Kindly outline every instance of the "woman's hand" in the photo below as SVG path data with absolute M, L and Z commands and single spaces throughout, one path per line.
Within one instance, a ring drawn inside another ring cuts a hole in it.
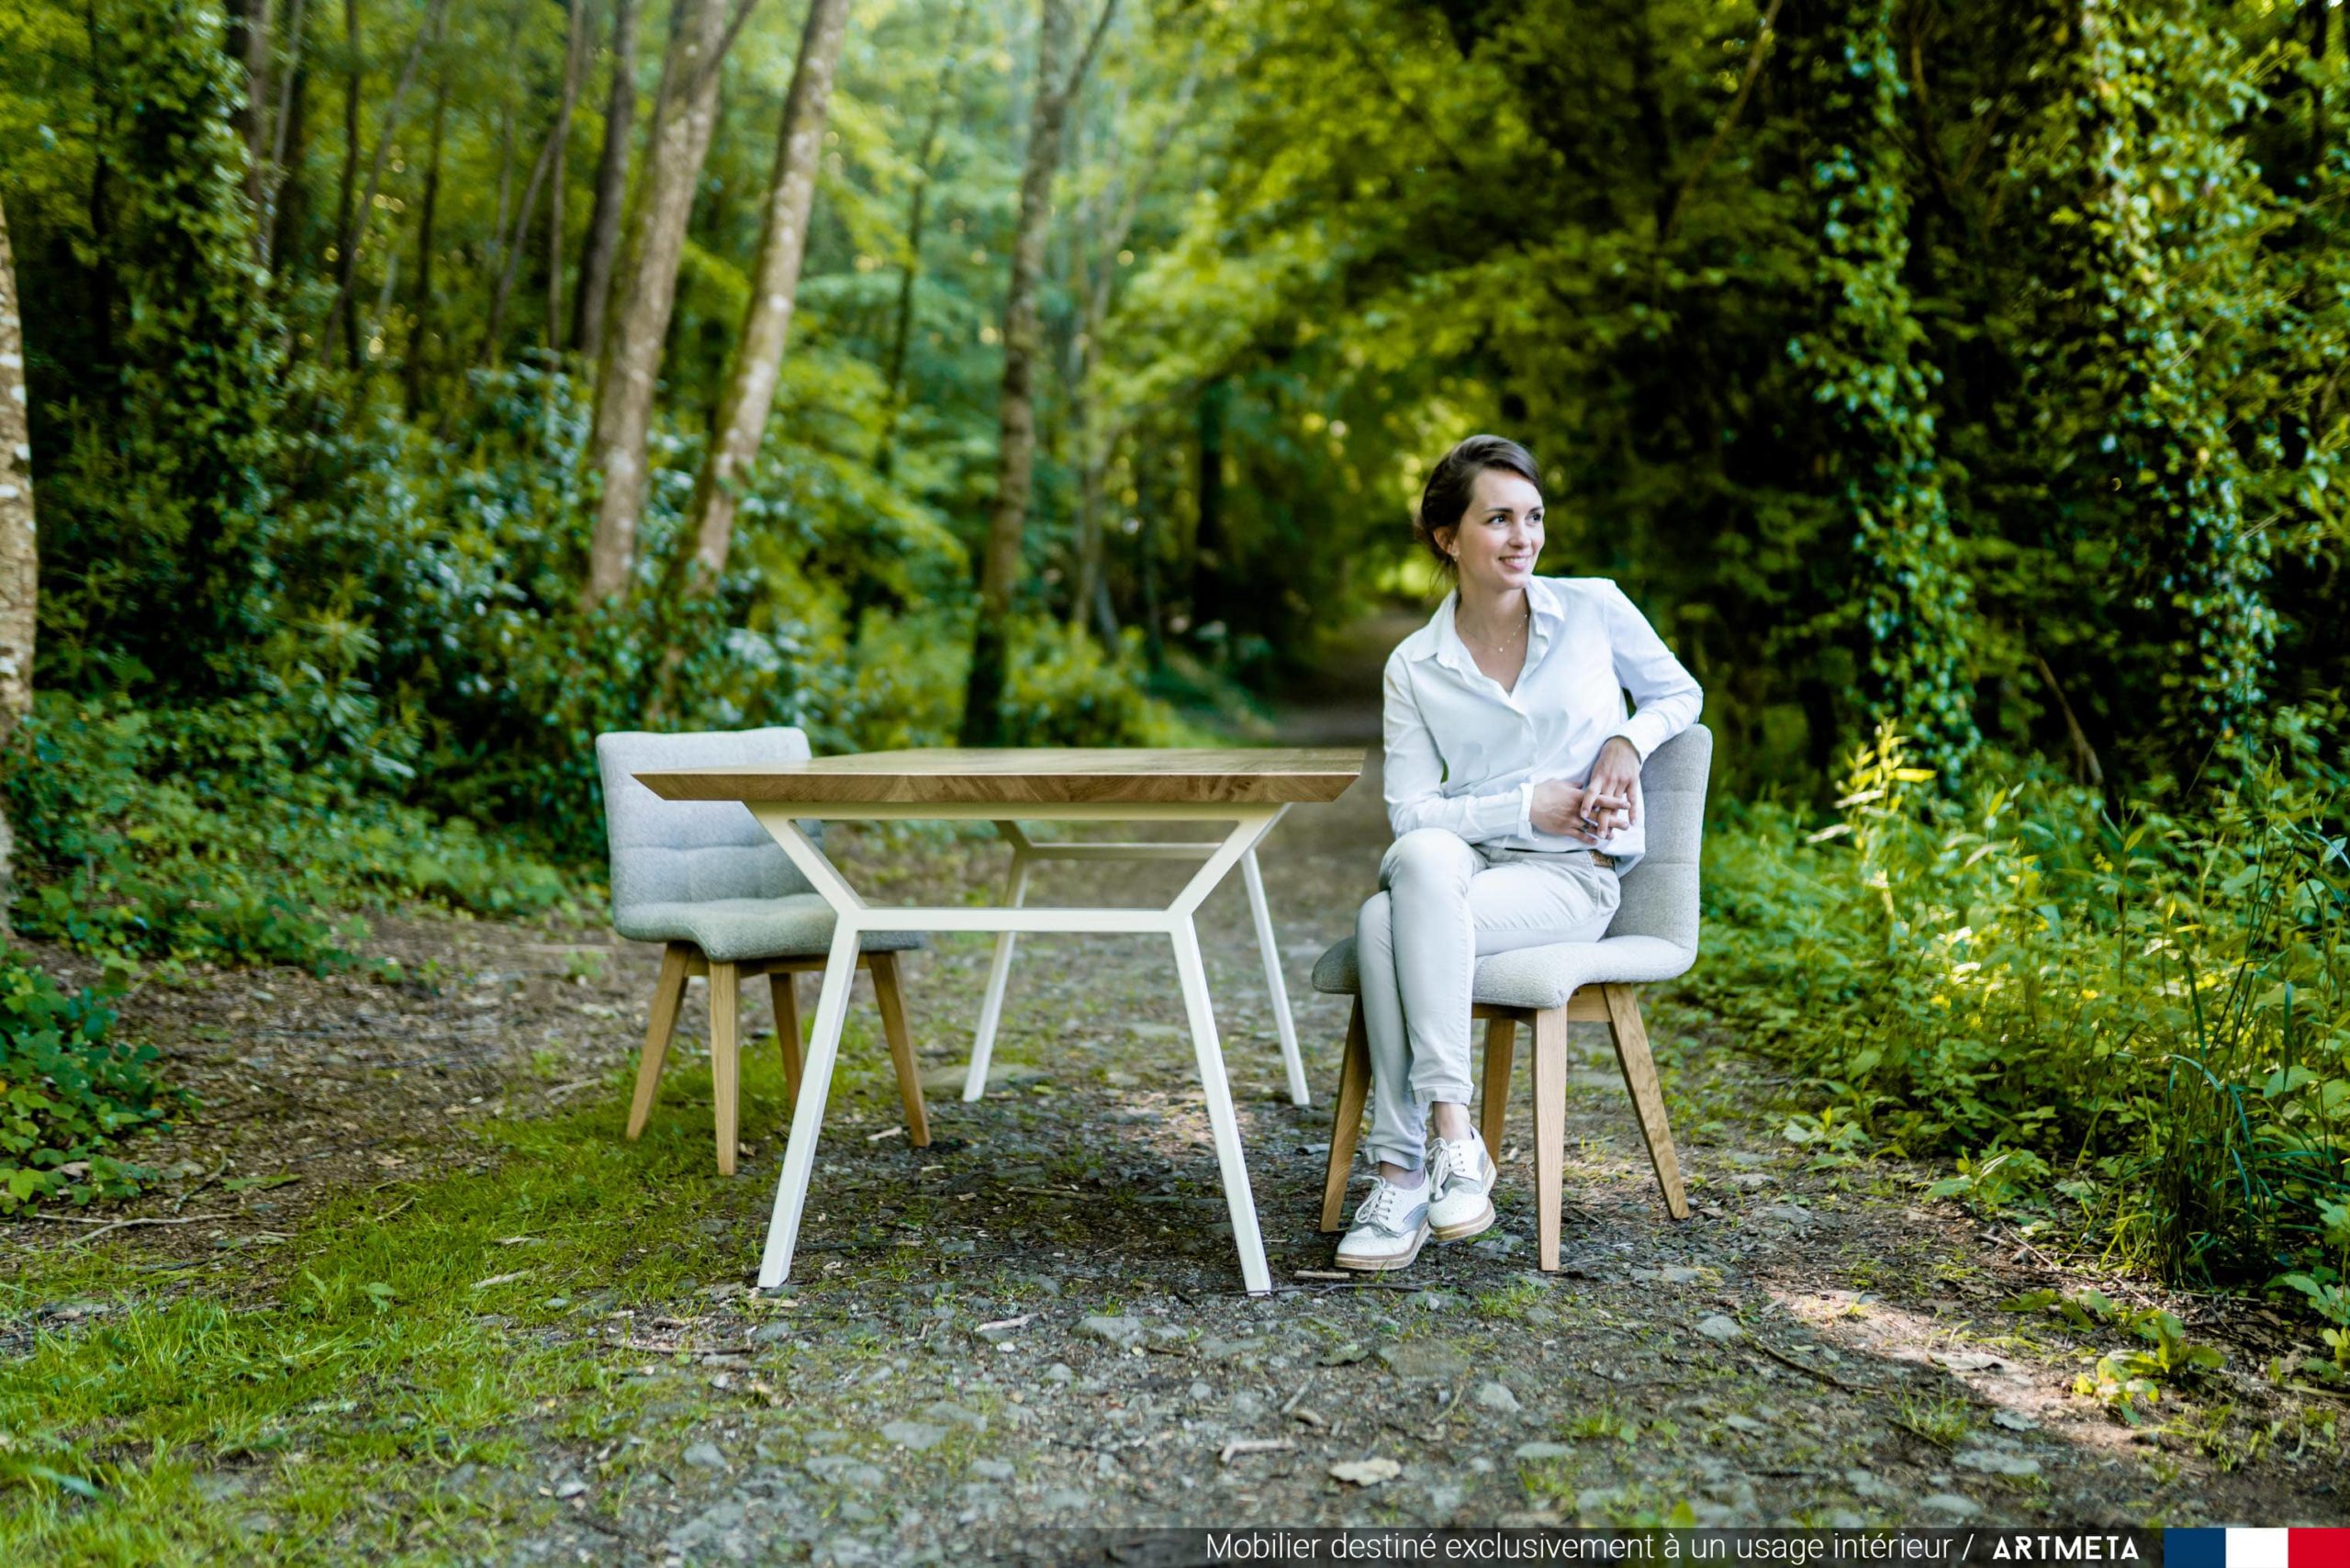
M 1536 830 L 1548 834 L 1571 837 L 1585 844 L 1595 844 L 1629 817 L 1630 796 L 1617 796 L 1556 778 L 1536 785 L 1532 802 L 1531 822 Z
M 1641 763 L 1636 748 L 1628 738 L 1618 735 L 1610 738 L 1603 746 L 1589 777 L 1585 789 L 1594 795 L 1620 801 L 1616 820 L 1602 823 L 1604 833 L 1638 824 L 1637 787 Z

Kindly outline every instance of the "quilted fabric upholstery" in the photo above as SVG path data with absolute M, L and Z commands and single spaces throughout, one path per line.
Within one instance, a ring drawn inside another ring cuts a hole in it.
M 830 948 L 834 915 L 770 835 L 739 801 L 665 801 L 633 778 L 637 771 L 806 760 L 811 753 L 804 734 L 794 727 L 676 734 L 618 731 L 598 736 L 597 752 L 606 809 L 614 926 L 636 941 L 694 941 L 712 961 L 820 955 Z M 877 933 L 863 940 L 868 951 L 921 946 L 918 938 Z
M 1648 815 L 1646 856 L 1623 878 L 1621 904 L 1605 936 L 1597 942 L 1554 944 L 1496 954 L 1479 960 L 1472 987 L 1478 1003 L 1541 1009 L 1561 1006 L 1582 986 L 1603 983 L 1647 983 L 1675 978 L 1695 963 L 1699 939 L 1699 860 L 1704 801 L 1714 741 L 1707 726 L 1695 724 L 1652 752 L 1642 767 L 1642 795 Z M 1360 988 L 1354 937 L 1348 936 L 1326 949 L 1314 968 L 1313 985 L 1325 993 L 1353 994 Z
M 780 957 L 820 956 L 828 952 L 836 918 L 820 896 L 810 892 L 772 899 L 727 899 L 704 902 L 643 904 L 615 912 L 615 925 L 621 935 L 635 940 L 664 942 L 680 939 L 695 943 L 711 961 L 735 962 Z M 864 950 L 897 950 L 922 946 L 920 934 L 878 932 L 865 934 L 860 944 Z

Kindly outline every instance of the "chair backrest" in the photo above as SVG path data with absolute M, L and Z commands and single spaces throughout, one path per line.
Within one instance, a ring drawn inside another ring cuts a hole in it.
M 1713 734 L 1704 724 L 1693 724 L 1652 751 L 1641 768 L 1641 792 L 1645 816 L 1645 854 L 1622 879 L 1621 902 L 1606 935 L 1655 935 L 1694 953 L 1699 941 L 1699 866 L 1704 807 L 1713 750 Z
M 684 734 L 615 732 L 598 736 L 597 754 L 606 811 L 613 911 L 651 904 L 744 898 L 769 898 L 813 890 L 780 847 L 740 801 L 666 801 L 632 777 L 640 770 L 705 767 L 807 760 L 812 753 L 803 732 L 790 726 L 753 730 Z

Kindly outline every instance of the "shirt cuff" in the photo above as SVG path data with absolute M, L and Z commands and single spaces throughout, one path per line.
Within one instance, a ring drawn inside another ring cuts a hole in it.
M 1534 834 L 1531 820 L 1531 801 L 1535 786 L 1530 781 L 1520 786 L 1519 815 L 1516 834 L 1522 839 L 1530 840 Z

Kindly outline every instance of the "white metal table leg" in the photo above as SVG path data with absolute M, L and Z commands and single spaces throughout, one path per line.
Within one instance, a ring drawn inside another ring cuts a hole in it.
M 1249 1294 L 1270 1294 L 1271 1285 L 1227 1078 L 1217 1036 L 1197 933 L 1191 917 L 1182 914 L 1171 922 L 1170 933 L 1236 1245 L 1240 1260 L 1245 1286 Z
M 1274 1013 L 1292 1104 L 1303 1108 L 1312 1103 L 1258 859 L 1253 847 L 1242 857 L 1242 869 Z
M 962 1096 L 966 1103 L 978 1102 L 983 1095 L 1016 943 L 1016 932 L 1000 931 L 985 991 L 974 1046 Z M 1023 907 L 1031 868 L 1029 842 L 1015 823 L 999 822 L 994 825 L 1012 846 L 1013 857 L 1003 896 L 1003 908 Z
M 759 1271 L 759 1286 L 764 1289 L 775 1288 L 788 1278 L 802 1215 L 856 963 L 859 935 L 852 921 L 844 918 L 836 927 L 801 1072 L 801 1079 Z

